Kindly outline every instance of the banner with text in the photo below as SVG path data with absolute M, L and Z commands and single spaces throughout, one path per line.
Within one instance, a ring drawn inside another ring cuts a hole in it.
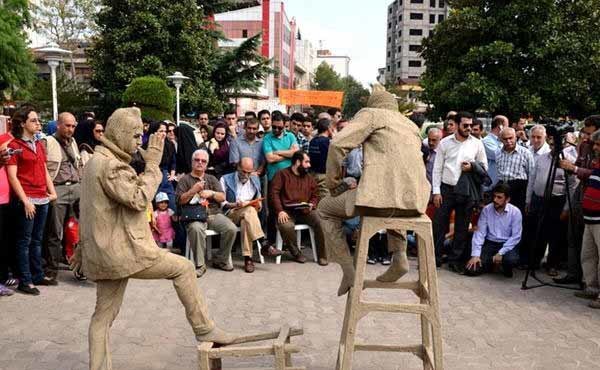
M 280 103 L 286 105 L 308 105 L 323 106 L 341 108 L 343 100 L 344 93 L 337 91 L 323 91 L 301 90 L 279 89 L 279 95 Z

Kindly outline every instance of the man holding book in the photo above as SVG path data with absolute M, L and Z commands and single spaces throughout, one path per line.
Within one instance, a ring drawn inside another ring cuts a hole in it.
M 327 257 L 324 249 L 323 234 L 321 228 L 321 221 L 317 212 L 318 194 L 317 184 L 312 176 L 307 174 L 310 167 L 310 157 L 302 151 L 297 151 L 291 158 L 292 166 L 277 172 L 273 179 L 270 193 L 272 206 L 277 217 L 277 226 L 284 242 L 289 248 L 294 260 L 299 263 L 304 263 L 307 259 L 302 255 L 296 240 L 295 223 L 308 224 L 314 229 L 319 259 L 318 264 L 327 265 Z
M 230 220 L 241 228 L 242 252 L 244 259 L 244 270 L 248 273 L 254 272 L 254 264 L 252 258 L 252 243 L 258 240 L 261 245 L 261 254 L 264 256 L 279 256 L 281 252 L 268 243 L 263 232 L 258 214 L 262 207 L 262 202 L 260 180 L 254 173 L 254 163 L 252 158 L 243 157 L 238 164 L 236 172 L 222 176 L 220 180 L 221 186 L 224 190 L 225 194 L 225 201 L 221 203 L 225 214 Z

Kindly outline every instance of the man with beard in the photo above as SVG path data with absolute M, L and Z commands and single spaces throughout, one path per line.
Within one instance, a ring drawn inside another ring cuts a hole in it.
M 120 309 L 129 279 L 167 279 L 172 281 L 197 340 L 225 344 L 232 343 L 237 337 L 218 329 L 211 319 L 203 295 L 198 286 L 193 264 L 184 258 L 157 247 L 148 225 L 147 209 L 163 177 L 159 165 L 162 156 L 164 136 L 153 134 L 149 137 L 147 150 L 142 152 L 146 165 L 144 173 L 139 176 L 129 164 L 132 155 L 142 144 L 143 128 L 140 109 L 136 108 L 119 108 L 109 117 L 105 134 L 100 140 L 102 145 L 97 147 L 93 156 L 85 166 L 81 186 L 81 243 L 71 261 L 74 271 L 82 267 L 87 277 L 97 282 L 97 298 L 95 311 L 91 319 L 89 330 L 89 342 L 90 370 L 112 370 L 109 343 L 109 330 Z
M 306 259 L 302 254 L 296 240 L 295 223 L 310 225 L 314 229 L 320 265 L 328 264 L 324 248 L 323 234 L 321 228 L 321 221 L 317 212 L 318 195 L 317 184 L 312 176 L 307 174 L 310 167 L 310 157 L 302 151 L 296 151 L 291 158 L 292 166 L 277 172 L 272 182 L 271 189 L 271 202 L 277 221 L 277 226 L 282 236 L 283 242 L 288 246 L 295 261 L 299 263 L 305 263 Z
M 493 202 L 484 207 L 479 218 L 477 230 L 474 234 L 472 241 L 471 258 L 468 262 L 466 267 L 471 274 L 477 274 L 492 271 L 494 266 L 502 266 L 503 275 L 509 278 L 513 276 L 513 268 L 519 261 L 519 254 L 516 247 L 521 240 L 522 228 L 522 215 L 518 208 L 509 203 L 510 199 L 509 188 L 506 184 L 499 184 L 493 190 Z
M 453 246 L 449 254 L 449 268 L 461 274 L 464 270 L 465 253 L 467 249 L 468 229 L 474 204 L 469 198 L 455 193 L 454 188 L 463 172 L 469 172 L 473 170 L 472 162 L 479 162 L 487 171 L 487 159 L 482 142 L 470 135 L 473 118 L 472 114 L 465 112 L 459 112 L 455 117 L 459 129 L 452 135 L 445 137 L 440 143 L 437 152 L 432 177 L 432 184 L 433 204 L 437 208 L 433 222 L 433 232 L 437 266 L 441 265 L 445 236 L 448 231 L 451 212 L 455 211 L 454 235 Z

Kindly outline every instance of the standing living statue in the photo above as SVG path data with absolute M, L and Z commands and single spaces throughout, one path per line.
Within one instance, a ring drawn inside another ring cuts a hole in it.
M 340 296 L 346 294 L 353 285 L 355 269 L 354 263 L 343 232 L 342 221 L 357 216 L 400 217 L 417 216 L 425 212 L 431 188 L 427 180 L 421 149 L 421 140 L 417 126 L 398 111 L 398 104 L 394 96 L 388 92 L 380 85 L 375 85 L 366 108 L 359 111 L 348 125 L 334 137 L 329 148 L 326 167 L 326 182 L 331 194 L 320 201 L 318 207 L 326 246 L 333 261 L 339 263 L 344 274 L 338 292 Z M 388 230 L 388 250 L 393 253 L 392 262 L 388 270 L 376 278 L 379 282 L 394 282 L 408 272 L 409 266 L 406 253 L 406 242 L 405 231 L 400 232 Z M 354 178 L 343 178 L 342 164 L 348 153 L 362 145 L 363 151 L 363 173 L 358 183 Z
M 136 108 L 122 108 L 116 110 L 108 120 L 104 137 L 84 169 L 81 188 L 81 247 L 71 263 L 75 269 L 81 267 L 86 276 L 97 283 L 97 300 L 89 331 L 90 370 L 112 370 L 109 346 L 109 330 L 120 309 L 129 278 L 144 279 L 172 279 L 177 294 L 185 309 L 186 315 L 198 341 L 208 341 L 227 345 L 237 338 L 217 328 L 211 319 L 202 293 L 198 287 L 194 265 L 184 258 L 157 247 L 148 224 L 147 209 L 162 179 L 162 174 L 159 168 L 165 138 L 154 134 L 150 136 L 148 149 L 142 153 L 147 167 L 139 177 L 129 164 L 133 153 L 141 146 L 143 130 L 140 110 Z

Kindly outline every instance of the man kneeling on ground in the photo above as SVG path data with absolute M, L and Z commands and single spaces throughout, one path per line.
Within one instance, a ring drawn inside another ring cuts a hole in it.
M 520 242 L 522 233 L 522 215 L 518 208 L 509 203 L 510 199 L 510 188 L 505 184 L 499 184 L 493 190 L 493 202 L 483 208 L 478 222 L 477 229 L 473 236 L 471 257 L 466 266 L 466 275 L 478 275 L 484 272 L 492 271 L 498 266 L 502 266 L 502 271 L 505 277 L 513 277 L 513 267 L 519 262 L 519 256 L 516 246 Z

